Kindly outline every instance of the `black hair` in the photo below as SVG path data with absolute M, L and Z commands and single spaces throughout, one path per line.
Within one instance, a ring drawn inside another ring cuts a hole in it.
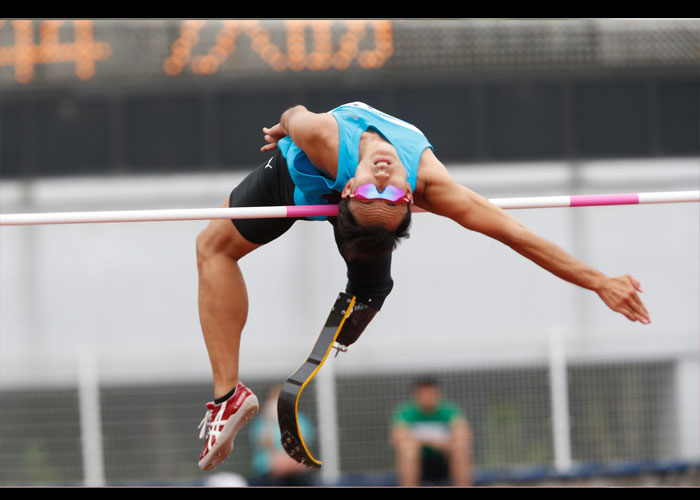
M 424 375 L 419 378 L 415 380 L 413 386 L 415 387 L 413 388 L 431 387 L 439 388 L 439 384 L 437 380 L 434 376 L 430 375 Z
M 341 254 L 348 260 L 363 260 L 374 259 L 392 251 L 397 247 L 400 241 L 409 237 L 409 230 L 411 222 L 411 207 L 407 203 L 407 210 L 398 227 L 393 231 L 380 225 L 362 225 L 358 223 L 349 207 L 349 198 L 339 200 L 338 209 L 338 215 L 336 219 L 336 227 L 341 240 L 340 247 Z

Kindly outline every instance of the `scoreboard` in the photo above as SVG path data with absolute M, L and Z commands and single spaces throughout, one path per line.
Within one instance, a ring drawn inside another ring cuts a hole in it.
M 172 85 L 211 81 L 318 81 L 346 76 L 353 78 L 397 77 L 424 80 L 437 77 L 470 76 L 501 71 L 511 73 L 547 70 L 684 67 L 695 70 L 699 62 L 700 24 L 692 20 L 471 20 L 465 19 L 409 20 L 248 20 L 225 19 L 217 20 L 109 20 L 35 20 L 0 20 L 0 89 L 38 89 L 48 87 L 103 85 Z
M 44 86 L 79 85 L 81 81 L 96 84 L 164 83 L 191 82 L 191 77 L 239 80 L 268 77 L 283 74 L 379 70 L 394 54 L 394 26 L 402 22 L 381 20 L 309 21 L 299 20 L 277 21 L 248 20 L 0 20 L 0 87 L 5 88 L 35 88 Z

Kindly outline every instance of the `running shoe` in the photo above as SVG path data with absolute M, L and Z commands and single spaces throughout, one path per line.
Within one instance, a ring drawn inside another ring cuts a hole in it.
M 258 399 L 251 390 L 239 382 L 233 395 L 227 400 L 217 405 L 212 402 L 206 404 L 207 411 L 202 421 L 199 425 L 200 430 L 200 439 L 207 438 L 200 456 L 198 465 L 203 470 L 210 470 L 223 462 L 232 451 L 234 438 L 240 429 L 255 416 L 259 408 Z

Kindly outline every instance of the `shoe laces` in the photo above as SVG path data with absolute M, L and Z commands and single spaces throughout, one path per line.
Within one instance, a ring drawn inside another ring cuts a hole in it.
M 203 439 L 209 434 L 216 436 L 221 432 L 212 428 L 218 426 L 225 424 L 226 420 L 219 420 L 212 422 L 213 411 L 216 407 L 214 404 L 210 403 L 207 406 L 207 410 L 203 419 L 199 424 L 197 428 L 200 429 L 199 439 Z M 225 410 L 222 406 L 221 411 Z

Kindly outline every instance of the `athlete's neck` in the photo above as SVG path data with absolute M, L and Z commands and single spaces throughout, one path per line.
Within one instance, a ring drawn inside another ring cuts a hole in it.
M 393 147 L 389 141 L 384 138 L 381 134 L 373 130 L 366 130 L 361 135 L 359 143 L 359 149 L 358 153 L 360 162 L 364 159 L 366 155 L 372 154 L 380 147 L 384 147 L 388 146 Z

